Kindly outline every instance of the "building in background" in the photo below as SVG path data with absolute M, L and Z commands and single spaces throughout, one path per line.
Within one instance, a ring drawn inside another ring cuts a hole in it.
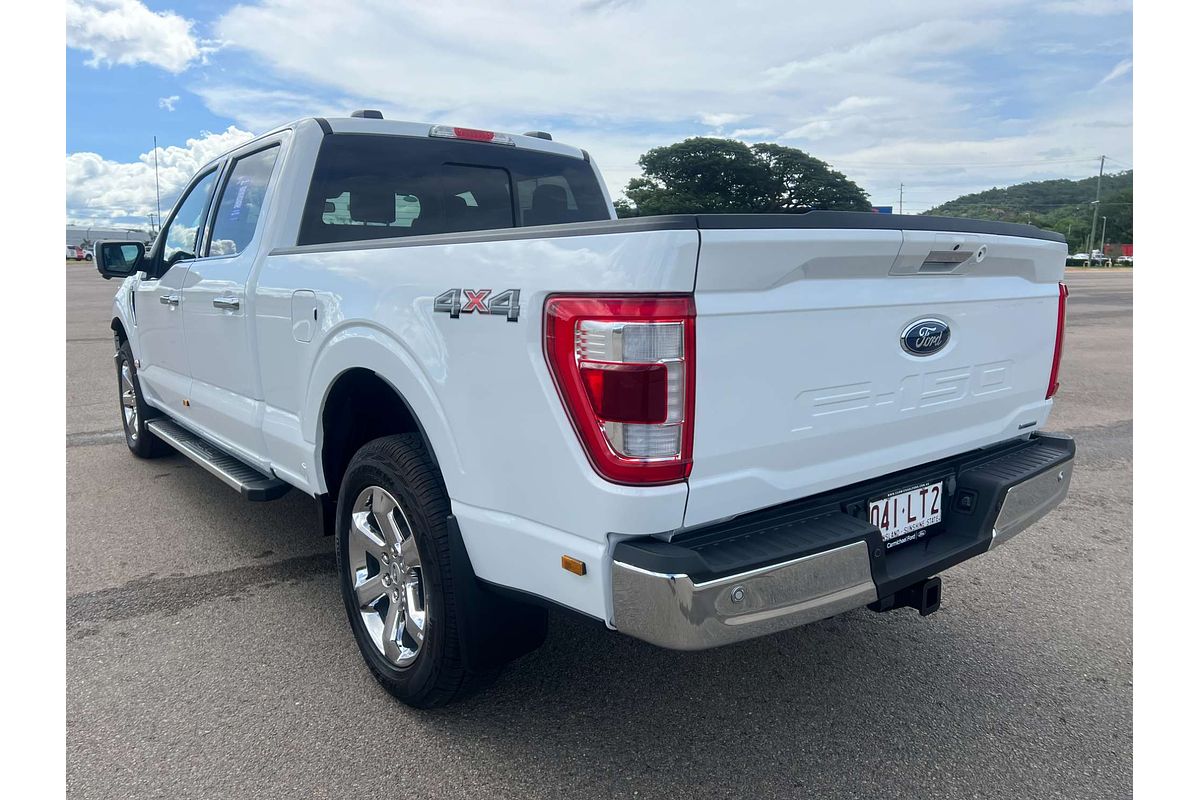
M 141 241 L 148 244 L 152 240 L 152 236 L 148 231 L 130 228 L 75 226 L 67 225 L 66 230 L 66 238 L 65 245 L 70 246 L 90 246 L 95 242 L 101 240 L 120 240 Z

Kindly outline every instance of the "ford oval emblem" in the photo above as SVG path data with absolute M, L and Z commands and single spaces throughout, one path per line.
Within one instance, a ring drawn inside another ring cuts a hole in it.
M 901 336 L 901 345 L 905 351 L 915 356 L 928 356 L 938 352 L 946 346 L 950 339 L 950 328 L 947 322 L 934 318 L 926 318 L 915 321 L 906 327 Z

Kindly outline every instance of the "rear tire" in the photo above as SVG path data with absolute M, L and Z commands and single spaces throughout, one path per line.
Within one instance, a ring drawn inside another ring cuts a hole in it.
M 389 693 L 412 707 L 428 708 L 446 705 L 489 682 L 498 670 L 472 670 L 467 661 L 461 624 L 465 614 L 470 614 L 470 588 L 457 585 L 453 567 L 447 522 L 451 507 L 441 477 L 417 434 L 400 434 L 370 441 L 354 455 L 344 475 L 337 504 L 336 547 L 340 587 L 354 637 L 372 674 Z
M 116 362 L 118 386 L 118 396 L 125 439 L 129 450 L 138 458 L 154 458 L 163 456 L 173 452 L 172 448 L 153 434 L 145 425 L 148 420 L 161 415 L 146 404 L 143 398 L 136 367 L 129 342 L 125 341 L 120 346 Z

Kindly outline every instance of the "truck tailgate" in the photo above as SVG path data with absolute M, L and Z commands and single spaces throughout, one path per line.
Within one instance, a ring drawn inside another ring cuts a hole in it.
M 1046 397 L 1054 349 L 1065 244 L 1049 239 L 947 230 L 779 228 L 705 230 L 703 224 L 695 290 L 697 355 L 695 453 L 684 525 L 691 526 L 832 489 L 1030 433 L 1044 424 L 1052 404 Z M 948 341 L 933 353 L 913 354 L 901 346 L 902 335 L 913 323 L 929 318 L 949 325 Z

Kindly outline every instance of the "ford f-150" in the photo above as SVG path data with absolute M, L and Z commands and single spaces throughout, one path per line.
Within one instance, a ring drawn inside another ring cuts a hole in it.
M 204 166 L 185 188 L 154 244 L 107 241 L 94 251 L 101 275 L 122 279 L 111 310 L 120 406 L 128 449 L 141 458 L 179 451 L 254 501 L 272 500 L 292 488 L 315 498 L 321 526 L 335 537 L 339 582 L 353 635 L 371 671 L 387 690 L 416 707 L 447 703 L 545 639 L 548 605 L 569 608 L 630 636 L 673 649 L 701 649 L 780 631 L 855 608 L 937 610 L 943 570 L 1002 544 L 1056 506 L 1068 492 L 1074 441 L 1043 432 L 1057 386 L 1066 300 L 1063 237 L 1023 225 L 957 219 L 827 211 L 754 215 L 681 215 L 619 219 L 589 153 L 536 132 L 524 135 L 389 121 L 369 110 L 341 119 L 304 119 L 257 137 Z

